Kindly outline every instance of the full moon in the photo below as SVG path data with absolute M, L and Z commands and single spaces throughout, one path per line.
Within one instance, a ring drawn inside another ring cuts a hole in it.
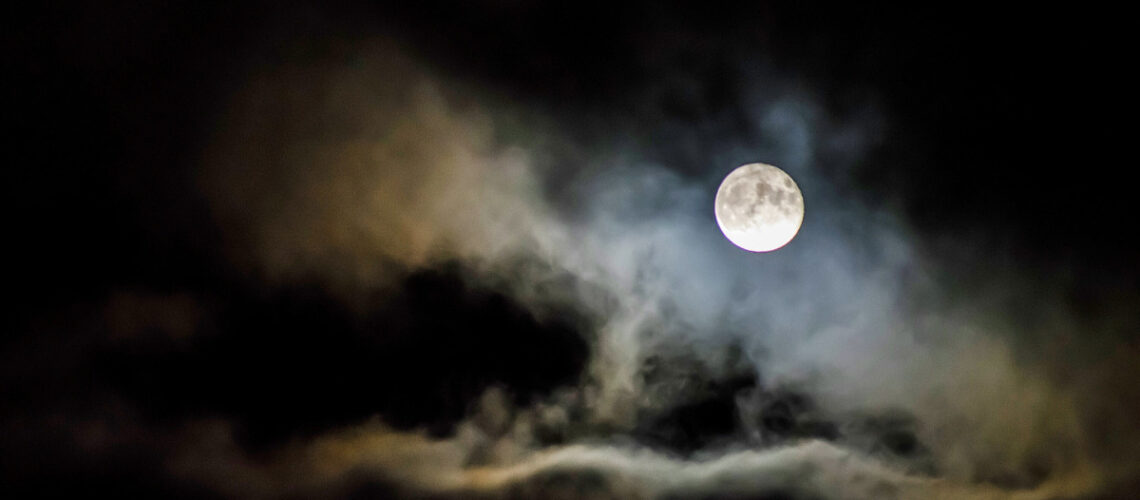
M 715 198 L 715 215 L 720 228 L 728 240 L 739 247 L 752 252 L 767 252 L 781 248 L 793 239 L 800 227 L 804 216 L 804 201 L 800 189 L 789 175 L 775 166 L 759 163 L 753 163 L 740 166 L 727 175 L 720 185 Z

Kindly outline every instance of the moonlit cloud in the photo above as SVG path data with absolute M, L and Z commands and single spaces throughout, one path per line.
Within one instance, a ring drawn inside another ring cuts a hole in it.
M 283 7 L 271 16 L 254 7 L 204 7 L 200 19 L 177 5 L 149 10 L 91 8 L 46 28 L 50 57 L 26 57 L 37 75 L 57 59 L 74 96 L 38 81 L 29 98 L 46 143 L 24 159 L 27 206 L 13 212 L 51 215 L 13 243 L 48 242 L 20 254 L 13 336 L 0 354 L 5 409 L 0 412 L 1 478 L 49 497 L 109 493 L 125 497 L 530 499 L 637 498 L 1076 500 L 1124 497 L 1140 485 L 1140 391 L 1133 290 L 1081 295 L 1071 261 L 1036 262 L 982 231 L 921 223 L 907 183 L 946 167 L 946 157 L 988 150 L 969 141 L 1006 139 L 1000 113 L 971 109 L 943 117 L 940 91 L 996 75 L 947 57 L 953 82 L 913 75 L 916 92 L 900 97 L 885 94 L 912 82 L 911 59 L 929 47 L 880 55 L 886 44 L 910 37 L 910 28 L 838 52 L 800 10 L 765 4 L 704 19 L 683 7 L 634 3 L 599 17 L 574 5 L 486 2 L 440 6 Z M 713 210 L 717 186 L 734 167 L 757 162 L 779 166 L 803 191 L 804 219 L 794 239 L 773 253 L 746 253 L 723 237 Z M 993 180 L 985 171 L 964 176 L 926 204 L 980 201 L 945 193 Z M 904 77 L 890 85 L 868 75 L 893 64 Z M 991 202 L 975 210 L 1012 227 Z M 905 106 L 939 108 L 929 118 Z M 936 33 L 931 51 L 951 48 Z
M 204 185 L 231 235 L 238 235 L 237 258 L 249 259 L 274 281 L 316 275 L 351 293 L 383 284 L 389 274 L 454 259 L 472 263 L 472 277 L 521 298 L 539 313 L 545 303 L 569 303 L 591 318 L 592 359 L 578 389 L 579 427 L 633 432 L 641 416 L 677 402 L 652 396 L 644 377 L 647 361 L 679 349 L 715 372 L 731 365 L 726 353 L 736 345 L 766 388 L 792 387 L 809 395 L 842 435 L 834 444 L 808 441 L 769 449 L 715 451 L 697 462 L 606 446 L 592 430 L 577 433 L 592 444 L 545 448 L 518 434 L 506 464 L 494 458 L 475 468 L 457 462 L 448 442 L 383 432 L 384 439 L 411 440 L 421 455 L 408 459 L 392 444 L 353 444 L 351 467 L 379 469 L 390 480 L 417 489 L 442 482 L 444 492 L 562 487 L 557 475 L 598 477 L 613 495 L 669 496 L 670 491 L 762 492 L 770 489 L 844 498 L 1023 497 L 1077 496 L 1097 486 L 1101 459 L 1085 437 L 1092 425 L 1078 400 L 1082 383 L 1065 384 L 1049 376 L 1051 360 L 1017 352 L 1015 325 L 992 323 L 990 309 L 961 310 L 957 291 L 939 282 L 940 259 L 892 214 L 869 208 L 843 191 L 845 171 L 884 128 L 881 112 L 833 116 L 807 92 L 786 92 L 781 74 L 756 73 L 742 103 L 751 127 L 705 146 L 717 162 L 746 155 L 785 167 L 803 186 L 809 214 L 800 235 L 789 247 L 762 259 L 736 250 L 718 234 L 711 216 L 712 188 L 731 162 L 700 177 L 686 176 L 654 160 L 644 146 L 619 141 L 602 149 L 563 138 L 558 117 L 500 105 L 502 98 L 433 73 L 381 41 L 342 55 L 348 61 L 254 68 L 247 88 L 237 93 L 210 155 Z M 880 454 L 860 415 L 896 412 L 914 419 L 913 435 L 929 453 L 923 474 L 911 475 L 918 466 Z M 579 173 L 548 183 L 545 144 L 573 149 Z M 636 121 L 612 126 L 614 136 L 638 133 Z M 565 274 L 581 285 L 569 288 L 546 285 Z M 548 201 L 551 196 L 574 198 L 566 207 Z M 667 377 L 686 377 L 680 366 L 666 369 Z M 272 183 L 276 189 L 250 190 L 249 183 Z M 761 418 L 745 404 L 741 419 Z M 542 265 L 517 268 L 520 257 Z

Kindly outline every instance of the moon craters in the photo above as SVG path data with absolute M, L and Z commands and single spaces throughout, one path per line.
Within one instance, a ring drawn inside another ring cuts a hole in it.
M 721 184 L 717 194 L 715 208 L 717 220 L 726 237 L 735 244 L 747 250 L 758 252 L 770 251 L 782 247 L 794 237 L 802 221 L 804 207 L 802 195 L 798 187 L 788 174 L 774 166 L 756 163 L 742 166 L 730 173 Z

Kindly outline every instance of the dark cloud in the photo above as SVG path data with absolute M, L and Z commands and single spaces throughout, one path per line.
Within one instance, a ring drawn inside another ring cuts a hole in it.
M 12 112 L 22 134 L 13 144 L 6 224 L 13 236 L 12 301 L 0 361 L 2 482 L 37 497 L 105 493 L 127 496 L 254 498 L 1128 498 L 1136 489 L 1137 441 L 1135 244 L 1124 237 L 1132 198 L 1110 148 L 1122 138 L 1102 118 L 1115 104 L 1114 88 L 1112 37 L 1057 37 L 1099 22 L 1087 16 L 948 11 L 741 3 L 710 8 L 630 1 L 617 6 L 483 1 L 470 3 L 202 6 L 196 4 L 43 6 L 14 31 Z M 807 207 L 805 226 L 786 250 L 760 256 L 739 252 L 719 236 L 711 211 L 716 184 L 732 167 L 751 160 L 778 164 L 800 183 Z

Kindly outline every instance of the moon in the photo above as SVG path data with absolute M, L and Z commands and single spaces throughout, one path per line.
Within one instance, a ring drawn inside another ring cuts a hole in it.
M 720 185 L 715 198 L 715 214 L 719 227 L 729 241 L 743 249 L 754 252 L 768 252 L 781 248 L 793 239 L 801 226 L 804 215 L 804 200 L 799 187 L 787 173 L 774 166 L 761 163 L 753 163 L 740 166 L 727 175 Z

